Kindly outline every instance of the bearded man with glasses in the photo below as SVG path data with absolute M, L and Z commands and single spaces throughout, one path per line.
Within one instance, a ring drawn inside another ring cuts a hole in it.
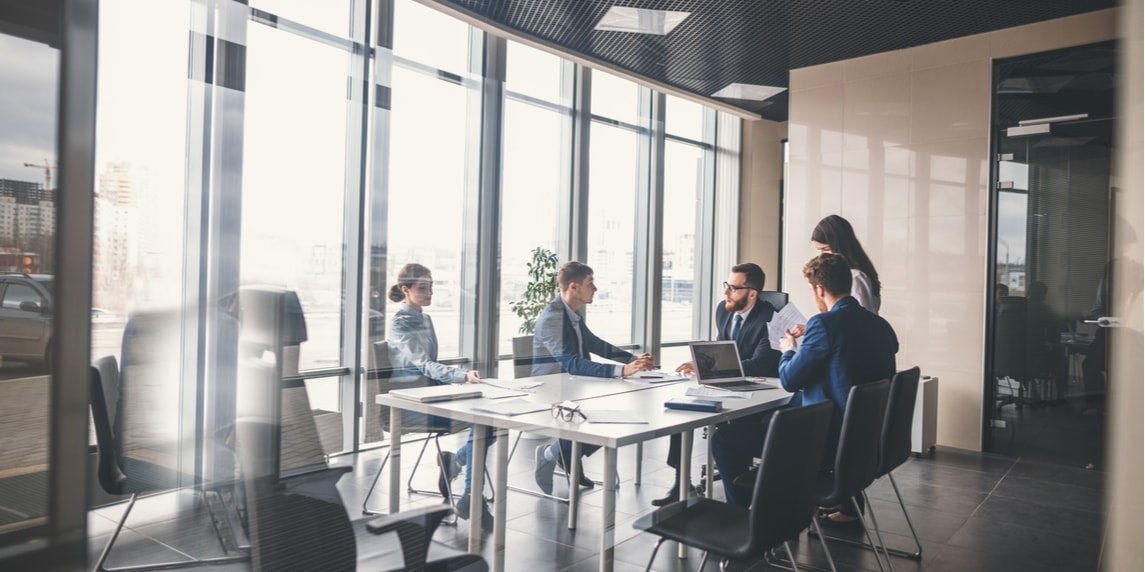
M 716 305 L 717 340 L 735 340 L 740 355 L 745 376 L 777 377 L 780 352 L 771 348 L 767 326 L 776 311 L 769 303 L 759 303 L 759 293 L 764 287 L 766 278 L 762 269 L 755 263 L 743 263 L 732 267 L 727 280 L 723 284 L 724 299 Z M 651 501 L 654 506 L 663 506 L 679 500 L 679 484 L 686 481 L 690 492 L 694 491 L 689 476 L 682 480 L 679 468 L 681 439 L 679 435 L 672 435 L 666 463 L 676 470 L 676 482 L 663 497 Z M 676 372 L 692 374 L 695 370 L 695 364 L 689 362 L 679 366 Z M 750 416 L 739 422 L 748 423 L 760 423 L 756 416 Z

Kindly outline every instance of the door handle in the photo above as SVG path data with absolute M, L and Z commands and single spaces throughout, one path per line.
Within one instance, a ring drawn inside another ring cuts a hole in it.
M 1118 327 L 1121 325 L 1119 318 L 1113 317 L 1100 317 L 1094 320 L 1084 320 L 1084 323 L 1097 325 L 1104 328 Z

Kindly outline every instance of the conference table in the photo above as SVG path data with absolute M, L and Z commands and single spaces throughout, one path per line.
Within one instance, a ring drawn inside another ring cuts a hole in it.
M 560 373 L 512 380 L 516 383 L 540 382 L 538 386 L 520 395 L 498 387 L 484 386 L 483 398 L 425 403 L 382 394 L 376 396 L 375 403 L 393 408 L 446 417 L 475 425 L 471 489 L 477 491 L 483 490 L 486 465 L 485 427 L 491 427 L 502 445 L 494 448 L 494 494 L 497 499 L 507 499 L 508 451 L 508 430 L 520 430 L 573 441 L 573 453 L 569 475 L 580 474 L 580 447 L 585 444 L 602 446 L 604 464 L 602 494 L 601 535 L 599 541 L 599 570 L 609 571 L 613 569 L 617 451 L 621 447 L 673 434 L 682 434 L 680 473 L 689 476 L 692 451 L 692 430 L 781 407 L 791 398 L 782 388 L 744 393 L 748 398 L 724 400 L 722 411 L 704 412 L 668 409 L 662 404 L 672 398 L 684 398 L 687 388 L 698 386 L 694 380 L 652 384 L 638 380 L 595 378 Z M 401 483 L 401 415 L 390 415 L 389 509 L 392 514 L 399 511 Z M 639 419 L 645 423 L 596 423 L 579 419 L 564 421 L 552 416 L 550 405 L 574 400 L 591 419 L 594 411 L 624 411 L 632 420 Z M 493 569 L 502 572 L 505 564 L 505 502 L 494 502 Z M 476 411 L 475 407 L 493 405 L 505 398 L 514 398 L 545 406 L 543 410 L 510 416 Z M 481 503 L 473 502 L 470 508 L 469 552 L 481 552 Z M 576 527 L 580 486 L 570 486 L 568 525 L 571 530 Z M 687 489 L 682 488 L 680 500 L 686 499 Z

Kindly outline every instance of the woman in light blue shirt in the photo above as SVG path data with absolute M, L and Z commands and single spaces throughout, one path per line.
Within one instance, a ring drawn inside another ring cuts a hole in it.
M 410 263 L 403 266 L 398 273 L 397 282 L 390 287 L 389 299 L 398 303 L 395 310 L 391 312 L 387 334 L 394 373 L 391 380 L 395 384 L 406 382 L 413 383 L 427 378 L 430 384 L 481 383 L 480 373 L 475 370 L 465 370 L 438 362 L 438 342 L 432 319 L 423 310 L 432 304 L 433 280 L 429 269 L 420 264 Z M 442 473 L 438 487 L 446 494 L 445 482 L 457 476 L 462 466 L 466 467 L 464 483 L 464 494 L 454 507 L 461 518 L 469 518 L 473 438 L 473 432 L 471 427 L 468 441 L 455 453 L 442 452 L 438 460 Z M 428 425 L 446 430 L 454 427 L 455 422 L 442 417 L 429 416 Z M 491 526 L 491 515 L 485 507 L 482 512 L 487 526 Z M 495 438 L 491 429 L 486 435 L 486 446 L 491 445 Z M 424 416 L 418 421 L 425 421 Z

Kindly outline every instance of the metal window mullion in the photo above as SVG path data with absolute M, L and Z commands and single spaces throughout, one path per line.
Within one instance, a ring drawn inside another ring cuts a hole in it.
M 591 69 L 577 65 L 576 70 L 576 79 L 574 88 L 572 158 L 572 177 L 571 194 L 568 201 L 568 216 L 561 217 L 561 221 L 568 221 L 567 236 L 567 258 L 573 260 L 586 261 L 588 250 L 587 244 L 590 168 L 591 100 Z
M 460 353 L 464 356 L 476 356 L 479 324 L 478 307 L 480 276 L 481 195 L 483 148 L 483 89 L 480 83 L 461 82 L 466 94 L 467 110 L 464 128 L 467 141 L 462 202 L 462 248 L 459 344 Z M 477 28 L 469 27 L 469 77 L 480 77 L 484 72 L 485 63 L 484 54 L 485 34 Z M 473 292 L 473 296 L 465 296 L 465 292 Z
M 574 148 L 583 139 L 587 139 L 578 134 L 578 98 L 580 82 L 581 68 L 572 62 L 561 59 L 560 102 L 561 123 L 560 148 L 564 150 L 560 176 L 560 194 L 557 198 L 557 222 L 558 226 L 556 251 L 558 258 L 566 260 L 575 258 L 572 249 L 572 229 L 577 227 L 573 217 L 572 200 L 579 193 L 575 190 L 581 179 L 579 168 L 583 156 Z M 587 76 L 587 71 L 582 74 Z
M 62 564 L 61 568 L 78 567 L 84 563 L 87 552 L 87 507 L 85 486 L 77 486 L 76 476 L 85 474 L 88 467 L 88 386 L 90 354 L 90 321 L 95 165 L 95 141 L 98 17 L 98 6 L 95 0 L 71 0 L 62 4 L 58 105 L 57 143 L 59 162 L 57 193 L 56 269 L 55 300 L 56 324 L 69 324 L 74 327 L 56 329 L 53 374 L 50 381 L 47 425 L 49 429 L 48 470 L 48 531 L 46 558 Z
M 477 332 L 473 355 L 476 368 L 491 376 L 498 376 L 500 285 L 501 278 L 499 260 L 501 218 L 504 93 L 507 40 L 489 35 L 485 41 L 483 84 L 480 159 L 481 177 L 479 185 L 479 201 L 477 251 L 476 326 L 473 330 Z
M 374 97 L 373 80 L 369 50 L 359 48 L 350 51 L 347 103 L 343 237 L 343 306 L 341 324 L 341 364 L 349 367 L 349 374 L 338 375 L 342 433 L 342 451 L 354 451 L 358 448 L 360 428 L 357 413 L 362 394 L 362 335 L 368 325 L 363 322 L 369 318 L 364 305 L 364 291 L 365 259 L 362 253 L 367 236 L 366 217 L 368 211 L 369 161 L 371 112 Z M 351 7 L 351 33 L 355 46 L 371 46 L 371 28 L 370 24 L 373 2 L 354 2 Z
M 713 258 L 711 254 L 714 237 L 713 210 L 717 179 L 716 167 L 717 113 L 714 109 L 705 108 L 703 119 L 703 183 L 698 203 L 700 211 L 695 220 L 695 253 L 693 269 L 693 302 L 692 339 L 707 339 L 708 329 L 714 318 L 712 301 L 716 299 L 717 291 L 715 284 L 718 278 Z
M 226 473 L 235 458 L 210 436 L 210 432 L 233 421 L 235 403 L 221 401 L 234 391 L 223 387 L 235 382 L 237 374 L 236 333 L 225 327 L 217 309 L 219 300 L 239 290 L 241 266 L 242 199 L 245 92 L 245 69 L 249 7 L 225 0 L 217 0 L 210 12 L 215 15 L 213 36 L 207 39 L 214 44 L 213 72 L 207 91 L 212 111 L 204 123 L 204 160 L 209 161 L 201 189 L 188 188 L 188 194 L 202 196 L 203 220 L 199 244 L 202 249 L 196 270 L 192 268 L 195 261 L 188 257 L 186 271 L 199 273 L 198 298 L 186 307 L 198 308 L 197 321 L 184 316 L 183 369 L 182 382 L 183 394 L 182 415 L 195 406 L 197 453 L 201 452 L 196 478 L 201 479 L 203 475 Z M 184 465 L 190 455 L 181 451 Z
M 636 230 L 633 237 L 634 269 L 632 300 L 634 301 L 632 314 L 634 341 L 646 351 L 654 352 L 654 360 L 658 358 L 660 335 L 660 308 L 662 265 L 662 237 L 664 178 L 664 121 L 665 95 L 640 86 L 641 117 L 649 123 L 646 134 L 639 138 Z
M 738 262 L 739 214 L 740 175 L 741 119 L 718 111 L 717 116 L 715 163 L 715 187 L 710 206 L 711 216 L 704 218 L 712 225 L 711 229 L 705 229 L 705 239 L 710 241 L 710 245 L 706 245 L 713 265 L 706 272 L 709 285 L 713 288 L 708 299 L 712 299 L 717 293 L 714 285 L 722 281 L 721 274 Z M 711 308 L 707 308 L 708 316 L 702 323 L 702 338 L 714 338 L 713 322 Z

